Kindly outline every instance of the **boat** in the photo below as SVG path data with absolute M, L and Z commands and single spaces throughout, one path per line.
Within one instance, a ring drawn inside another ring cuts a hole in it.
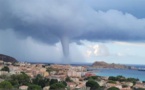
M 145 71 L 145 68 L 138 68 L 138 71 Z

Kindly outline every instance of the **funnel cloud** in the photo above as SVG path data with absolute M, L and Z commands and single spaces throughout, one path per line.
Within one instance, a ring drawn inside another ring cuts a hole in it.
M 60 38 L 61 42 L 63 51 L 64 56 L 67 58 L 69 57 L 69 38 L 65 36 L 63 36 Z

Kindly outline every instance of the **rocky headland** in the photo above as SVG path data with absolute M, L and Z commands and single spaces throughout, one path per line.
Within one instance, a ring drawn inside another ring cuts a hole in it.
M 103 61 L 97 61 L 93 63 L 92 66 L 94 68 L 113 68 L 124 69 L 128 69 L 129 67 L 130 66 L 120 64 L 110 63 L 112 64 L 108 63 L 107 63 Z

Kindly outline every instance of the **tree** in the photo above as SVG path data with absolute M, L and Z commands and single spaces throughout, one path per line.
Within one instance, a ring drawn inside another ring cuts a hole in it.
M 95 80 L 99 80 L 99 76 L 91 76 L 91 78 Z
M 86 87 L 90 87 L 90 90 L 96 90 L 100 87 L 98 83 L 96 81 L 92 80 L 88 80 L 86 83 Z
M 67 86 L 67 83 L 65 81 L 61 81 L 61 83 L 65 86 Z
M 110 76 L 108 79 L 108 80 L 117 81 L 117 78 L 113 76 Z
M 13 80 L 8 81 L 13 85 L 14 88 L 18 88 L 20 86 L 17 80 L 13 81 Z
M 119 88 L 115 87 L 111 87 L 106 90 L 121 90 Z
M 10 70 L 8 66 L 4 66 L 1 70 L 2 71 L 6 71 L 10 72 Z
M 9 90 L 13 88 L 12 84 L 8 81 L 2 81 L 0 84 L 0 89 L 5 89 Z
M 116 81 L 109 80 L 107 83 L 111 83 L 116 84 Z
M 120 75 L 115 77 L 113 76 L 111 76 L 107 79 L 114 81 L 118 81 L 123 82 L 121 81 L 126 81 L 126 78 L 123 76 Z
M 127 78 L 127 81 L 130 82 L 134 82 L 139 81 L 139 79 L 133 78 Z
M 51 85 L 50 86 L 50 90 L 65 90 L 66 87 L 65 86 L 63 83 L 56 83 Z
M 49 80 L 49 79 L 42 77 L 39 73 L 33 80 L 32 78 L 32 82 L 37 85 L 41 86 L 42 88 L 46 86 L 47 84 L 48 86 Z
M 9 80 L 10 76 L 8 75 L 2 75 L 4 74 L 0 75 L 0 78 L 5 80 Z
M 12 84 L 17 86 L 22 85 L 28 85 L 30 82 L 30 78 L 27 74 L 23 73 L 16 75 L 11 75 L 10 79 L 11 78 L 10 80 L 9 80 Z
M 104 86 L 100 86 L 98 90 L 105 90 L 106 87 Z
M 100 76 L 89 76 L 91 77 L 86 77 L 85 80 L 93 79 L 94 80 L 100 81 L 100 79 L 101 81 Z
M 46 70 L 49 74 L 53 71 L 55 70 L 51 67 L 48 67 Z
M 28 90 L 42 90 L 41 86 L 33 84 L 32 84 L 28 86 Z
M 49 85 L 52 85 L 58 83 L 58 80 L 56 79 L 51 79 Z
M 138 89 L 133 89 L 136 90 L 145 90 L 144 88 L 136 88 Z
M 67 76 L 65 80 L 67 82 L 72 82 L 72 79 L 71 81 L 70 77 Z
M 124 76 L 120 75 L 116 77 L 118 81 L 123 82 L 121 81 L 126 81 L 126 78 Z

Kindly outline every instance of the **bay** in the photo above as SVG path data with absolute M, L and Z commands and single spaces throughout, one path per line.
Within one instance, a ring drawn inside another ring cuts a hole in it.
M 128 69 L 99 69 L 99 70 L 96 74 L 96 75 L 101 76 L 116 76 L 120 75 L 124 76 L 128 78 L 130 77 L 135 78 L 137 78 L 141 81 L 145 81 L 145 71 L 132 70 Z

